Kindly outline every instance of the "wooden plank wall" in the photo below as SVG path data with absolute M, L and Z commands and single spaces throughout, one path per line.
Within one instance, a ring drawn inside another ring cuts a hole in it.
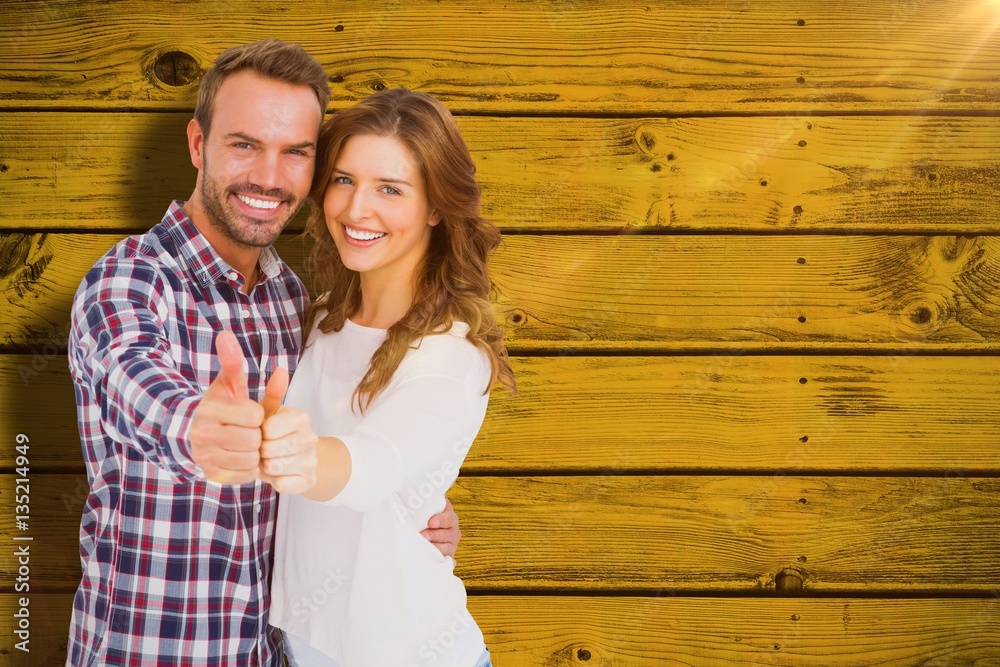
M 453 495 L 465 534 L 457 562 L 499 667 L 574 665 L 1000 665 L 1000 400 L 1000 196 L 1000 4 L 993 0 L 694 1 L 328 2 L 85 1 L 0 4 L 0 304 L 0 472 L 0 507 L 0 653 L 13 664 L 54 665 L 63 661 L 71 595 L 79 575 L 76 534 L 86 487 L 64 354 L 69 303 L 84 270 L 113 243 L 158 221 L 170 198 L 185 198 L 194 184 L 183 137 L 200 74 L 224 47 L 271 35 L 302 43 L 330 73 L 335 109 L 382 88 L 403 85 L 436 95 L 455 112 L 479 167 L 486 210 L 507 235 L 494 267 L 497 304 L 522 388 L 515 400 L 498 397 Z M 14 649 L 15 578 L 13 490 L 17 433 L 31 438 L 30 655 Z M 283 255 L 301 267 L 303 245 L 290 233 L 280 244 Z

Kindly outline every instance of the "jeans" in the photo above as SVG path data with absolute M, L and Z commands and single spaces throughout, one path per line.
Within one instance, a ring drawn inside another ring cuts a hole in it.
M 485 647 L 483 653 L 480 657 L 478 662 L 476 663 L 475 667 L 492 667 L 489 650 Z

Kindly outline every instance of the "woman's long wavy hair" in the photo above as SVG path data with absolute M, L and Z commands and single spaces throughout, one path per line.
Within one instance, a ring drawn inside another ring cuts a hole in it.
M 360 274 L 344 267 L 324 217 L 323 202 L 337 158 L 349 138 L 360 135 L 391 136 L 407 147 L 418 163 L 425 184 L 430 209 L 441 216 L 440 223 L 431 228 L 430 245 L 416 276 L 413 304 L 403 318 L 389 328 L 386 339 L 374 354 L 366 373 L 355 391 L 355 400 L 362 413 L 390 380 L 409 348 L 417 346 L 423 337 L 447 331 L 454 321 L 468 323 L 467 339 L 487 354 L 492 366 L 491 380 L 484 393 L 497 383 L 516 393 L 516 383 L 489 296 L 493 286 L 488 271 L 487 257 L 500 244 L 501 236 L 494 224 L 479 215 L 480 189 L 475 179 L 475 166 L 453 116 L 438 100 L 426 94 L 399 88 L 380 91 L 349 108 L 339 111 L 322 126 L 317 153 L 316 170 L 310 195 L 313 205 L 306 232 L 316 240 L 309 260 L 318 292 L 329 295 L 313 305 L 308 315 L 305 332 L 309 332 L 318 317 L 322 332 L 339 331 L 361 305 Z

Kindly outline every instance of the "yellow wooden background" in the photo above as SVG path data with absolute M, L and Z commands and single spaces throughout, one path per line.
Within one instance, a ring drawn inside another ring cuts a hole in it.
M 326 66 L 337 109 L 382 88 L 402 85 L 436 95 L 457 115 L 479 169 L 486 211 L 507 235 L 494 266 L 496 300 L 522 390 L 515 400 L 497 396 L 453 496 L 465 534 L 457 562 L 498 667 L 706 665 L 1000 665 L 1000 3 L 996 0 L 779 0 L 460 2 L 286 2 L 85 0 L 0 4 L 0 453 L 0 664 L 62 665 L 72 594 L 79 576 L 76 533 L 86 490 L 64 348 L 70 300 L 87 267 L 114 243 L 157 222 L 171 198 L 186 198 L 194 185 L 184 137 L 200 74 L 225 47 L 272 35 L 302 44 Z M 14 439 L 19 432 L 31 440 L 31 654 L 13 649 L 14 577 Z M 292 232 L 281 241 L 281 254 L 301 267 L 304 247 Z

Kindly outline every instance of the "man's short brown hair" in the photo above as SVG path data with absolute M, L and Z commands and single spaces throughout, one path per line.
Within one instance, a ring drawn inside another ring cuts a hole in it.
M 322 114 L 326 111 L 330 96 L 328 78 L 320 63 L 300 46 L 273 38 L 269 38 L 248 44 L 229 48 L 219 55 L 214 65 L 204 76 L 200 84 L 197 103 L 194 115 L 204 135 L 208 135 L 213 113 L 215 97 L 224 80 L 230 75 L 245 70 L 250 70 L 263 77 L 298 86 L 309 86 L 315 92 Z

